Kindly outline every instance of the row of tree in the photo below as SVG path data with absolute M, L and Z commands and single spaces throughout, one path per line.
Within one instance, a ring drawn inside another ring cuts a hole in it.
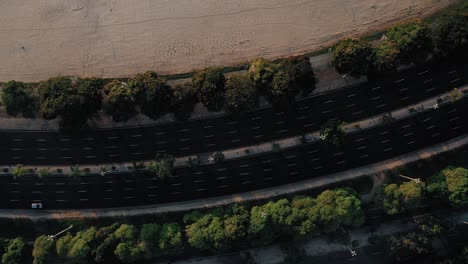
M 425 183 L 414 180 L 402 183 L 401 185 L 393 184 L 384 185 L 376 195 L 376 202 L 385 210 L 387 214 L 392 215 L 399 214 L 417 207 L 424 198 L 428 198 L 439 203 L 448 203 L 455 207 L 462 207 L 468 205 L 468 170 L 460 167 L 447 167 L 440 172 L 428 178 Z
M 314 198 L 307 196 L 296 197 L 291 201 L 284 199 L 257 206 L 249 207 L 237 204 L 224 209 L 217 209 L 207 212 L 193 211 L 184 215 L 179 223 L 150 223 L 139 226 L 128 224 L 115 224 L 100 228 L 92 227 L 73 234 L 67 233 L 55 241 L 50 239 L 46 236 L 40 236 L 35 240 L 33 254 L 35 264 L 63 262 L 68 263 L 86 263 L 94 261 L 100 263 L 132 263 L 139 260 L 155 258 L 159 256 L 178 253 L 188 246 L 201 250 L 216 252 L 229 249 L 245 247 L 249 245 L 263 245 L 271 243 L 280 238 L 289 239 L 296 239 L 318 234 L 322 232 L 332 232 L 342 228 L 358 226 L 363 224 L 364 218 L 360 200 L 354 190 L 346 188 L 325 191 Z
M 338 72 L 343 74 L 360 75 L 371 73 L 380 73 L 394 70 L 400 63 L 419 62 L 424 62 L 430 53 L 439 58 L 447 58 L 466 59 L 468 47 L 468 16 L 461 12 L 450 13 L 440 18 L 434 30 L 431 30 L 430 26 L 422 21 L 418 20 L 409 22 L 399 23 L 388 30 L 385 34 L 382 40 L 373 45 L 368 41 L 361 39 L 344 39 L 335 44 L 333 48 L 332 63 Z
M 253 61 L 249 76 L 233 75 L 226 77 L 220 68 L 208 68 L 196 73 L 191 83 L 170 87 L 165 80 L 153 72 L 149 71 L 145 73 L 136 75 L 125 82 L 118 80 L 114 80 L 107 83 L 102 79 L 94 78 L 80 78 L 76 80 L 66 77 L 57 77 L 41 82 L 36 86 L 20 82 L 12 81 L 5 83 L 2 90 L 2 100 L 8 114 L 15 116 L 19 114 L 28 117 L 33 115 L 38 110 L 41 116 L 46 119 L 52 119 L 60 117 L 62 128 L 71 129 L 81 128 L 91 116 L 102 109 L 112 116 L 113 120 L 117 122 L 124 122 L 139 112 L 155 120 L 165 113 L 174 112 L 177 119 L 184 120 L 190 117 L 195 104 L 199 101 L 211 111 L 218 111 L 224 108 L 232 112 L 248 111 L 256 107 L 258 96 L 263 93 L 276 102 L 283 98 L 296 95 L 300 90 L 305 91 L 313 85 L 313 73 L 309 60 L 304 57 L 297 57 L 274 62 L 261 59 Z M 269 66 L 263 69 L 257 67 Z M 262 81 L 257 80 L 261 75 Z

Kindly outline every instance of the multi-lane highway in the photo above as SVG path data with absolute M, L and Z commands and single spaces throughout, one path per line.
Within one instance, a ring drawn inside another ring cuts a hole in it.
M 225 161 L 221 163 L 202 165 L 192 168 L 177 168 L 175 176 L 162 180 L 146 173 L 124 174 L 113 174 L 84 176 L 74 179 L 67 176 L 50 176 L 40 180 L 31 176 L 16 181 L 10 176 L 0 176 L 0 208 L 29 208 L 31 200 L 41 200 L 49 208 L 82 208 L 109 207 L 177 201 L 237 193 L 316 177 L 365 165 L 394 157 L 442 142 L 468 133 L 468 126 L 466 116 L 468 112 L 468 98 L 454 104 L 450 103 L 442 105 L 437 109 L 428 109 L 408 117 L 347 135 L 344 144 L 338 148 L 318 141 L 289 149 Z
M 468 65 L 455 66 L 439 65 L 429 67 L 415 68 L 358 86 L 333 91 L 299 100 L 285 111 L 275 111 L 270 106 L 247 113 L 238 115 L 227 115 L 178 123 L 169 123 L 143 127 L 120 129 L 99 130 L 84 132 L 79 136 L 71 137 L 57 132 L 47 131 L 0 131 L 0 165 L 26 164 L 30 165 L 53 164 L 92 164 L 153 159 L 158 152 L 165 152 L 175 156 L 217 151 L 237 147 L 250 145 L 304 133 L 319 129 L 320 125 L 332 118 L 338 118 L 347 122 L 386 112 L 445 92 L 468 82 Z

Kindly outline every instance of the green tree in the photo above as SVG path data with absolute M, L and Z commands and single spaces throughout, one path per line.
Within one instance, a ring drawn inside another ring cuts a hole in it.
M 422 183 L 418 183 L 415 181 L 409 181 L 402 184 L 401 184 L 399 188 L 401 192 L 403 205 L 405 209 L 408 209 L 417 207 L 421 201 L 423 197 L 423 193 L 424 187 Z
M 236 112 L 247 111 L 254 109 L 256 105 L 256 90 L 254 86 L 252 81 L 248 78 L 244 76 L 237 75 L 233 75 L 228 77 L 226 81 L 226 105 L 228 110 L 232 112 Z
M 293 83 L 293 85 L 297 87 L 297 89 L 302 91 L 304 95 L 309 94 L 313 90 L 315 86 L 315 82 L 313 69 L 311 65 L 309 57 L 305 56 L 294 56 L 296 57 L 291 57 L 280 61 L 279 65 L 278 67 L 282 70 L 288 74 Z
M 452 205 L 457 206 L 464 206 L 468 205 L 468 170 L 464 168 L 459 167 L 459 168 L 448 167 L 441 172 L 444 176 L 447 184 L 447 188 L 450 194 L 449 199 Z
M 128 242 L 124 242 L 126 243 L 119 243 L 116 248 L 114 252 L 117 257 L 121 262 L 126 263 L 134 263 L 141 258 L 143 251 L 137 244 L 135 247 L 135 245 Z
M 384 194 L 382 202 L 383 208 L 386 212 L 387 214 L 392 215 L 398 214 L 403 212 L 404 208 L 402 203 L 403 195 L 398 185 L 396 184 L 390 184 L 388 185 L 384 185 Z
M 144 114 L 154 119 L 158 119 L 161 115 L 170 111 L 172 101 L 174 96 L 174 92 L 164 79 L 160 78 L 154 71 L 149 71 L 142 74 L 138 74 L 128 80 L 128 88 L 134 95 L 137 102 L 141 105 L 141 109 Z
M 52 119 L 61 116 L 61 126 L 67 130 L 80 129 L 86 122 L 88 118 L 100 109 L 102 99 L 100 90 L 102 85 L 102 80 L 93 78 L 89 79 L 78 79 L 74 84 L 70 78 L 64 77 L 56 77 L 39 83 L 40 111 L 43 118 L 48 119 Z
M 397 46 L 393 42 L 386 40 L 378 44 L 374 49 L 374 57 L 373 62 L 374 70 L 378 72 L 383 72 L 395 69 L 398 65 L 400 52 Z
M 236 204 L 228 208 L 224 216 L 224 232 L 227 240 L 233 243 L 243 243 L 247 236 L 248 232 L 249 218 L 250 218 L 249 213 L 244 206 Z
M 369 70 L 372 59 L 372 49 L 370 45 L 367 41 L 356 39 L 345 39 L 340 41 L 333 46 L 332 59 L 332 63 L 336 70 L 341 74 L 347 74 L 356 75 L 367 74 Z
M 208 110 L 213 111 L 217 111 L 221 110 L 224 104 L 225 98 L 225 78 L 223 73 L 221 69 L 215 68 L 208 68 L 203 70 L 196 73 L 192 80 L 192 84 L 197 94 L 200 101 Z
M 53 255 L 54 241 L 43 235 L 44 236 L 40 236 L 35 240 L 32 254 L 34 258 L 33 264 L 46 264 L 51 263 L 51 260 Z
M 117 122 L 122 122 L 126 121 L 132 117 L 136 114 L 134 93 L 129 89 L 127 85 L 118 80 L 114 80 L 106 85 L 104 89 L 106 93 L 105 101 L 106 105 L 106 111 L 111 115 L 113 120 Z
M 446 181 L 444 176 L 442 173 L 438 173 L 428 178 L 427 183 L 427 187 L 426 189 L 428 193 L 430 198 L 434 200 L 438 200 L 447 201 L 448 199 L 449 194 Z
M 13 174 L 14 179 L 17 179 L 22 177 L 26 175 L 27 171 L 27 169 L 22 164 L 18 164 L 13 168 L 12 172 L 12 176 Z
M 398 236 L 394 236 L 390 238 L 390 255 L 394 256 L 397 260 L 404 256 L 419 254 L 424 254 L 430 252 L 431 248 L 432 248 L 429 237 L 423 234 L 414 232 L 407 234 Z
M 389 40 L 396 44 L 396 47 L 400 50 L 401 58 L 411 61 L 416 60 L 425 59 L 427 53 L 431 51 L 432 47 L 432 42 L 430 29 L 429 29 L 427 24 L 420 20 L 415 21 L 398 23 L 387 31 L 387 36 Z
M 291 77 L 291 75 L 283 71 L 277 71 L 274 75 L 268 95 L 274 104 L 286 98 L 290 98 L 293 99 L 295 95 L 299 92 L 298 87 L 294 85 L 294 81 Z
M 361 203 L 355 191 L 349 188 L 340 188 L 333 190 L 328 190 L 321 193 L 315 200 L 315 206 L 313 206 L 309 212 L 309 218 L 311 222 L 316 223 L 320 226 L 320 229 L 326 232 L 332 232 L 343 226 L 353 227 L 362 225 L 364 222 L 364 215 L 361 207 Z
M 187 226 L 186 229 L 186 234 L 188 238 L 188 242 L 193 246 L 200 249 L 209 250 L 214 250 L 214 251 L 223 249 L 227 247 L 225 234 L 224 229 L 223 219 L 219 217 L 212 214 L 206 214 L 196 222 Z
M 134 225 L 122 224 L 114 233 L 115 237 L 121 241 L 126 242 L 131 242 L 136 243 L 138 236 L 138 230 Z
M 468 16 L 460 14 L 453 14 L 451 13 L 441 18 L 438 22 L 435 31 L 435 39 L 437 50 L 445 56 L 458 57 L 465 55 L 466 58 L 466 51 L 468 48 Z
M 176 223 L 165 223 L 162 227 L 159 243 L 159 247 L 162 252 L 167 253 L 175 253 L 181 251 L 183 246 L 182 241 L 182 234 L 180 225 Z
M 311 197 L 304 196 L 306 197 L 296 197 L 292 202 L 292 210 L 287 220 L 288 224 L 291 225 L 294 230 L 296 236 L 300 238 L 310 235 L 318 234 L 320 232 L 318 224 L 316 217 L 312 214 L 313 217 L 309 217 L 309 213 L 314 206 L 316 206 L 316 200 Z
M 341 145 L 343 142 L 345 138 L 346 132 L 345 127 L 345 123 L 343 122 L 338 121 L 334 120 L 331 120 L 322 125 L 321 129 L 320 134 L 321 139 L 328 143 L 330 143 L 334 145 Z
M 182 85 L 176 85 L 174 89 L 174 95 L 172 101 L 172 108 L 177 119 L 182 121 L 186 120 L 190 117 L 197 102 L 197 95 L 195 90 L 193 87 L 191 82 L 187 82 Z
M 155 255 L 155 252 L 157 252 L 158 248 L 159 239 L 161 230 L 161 226 L 157 224 L 153 223 L 148 223 L 150 224 L 146 224 L 142 225 L 140 232 L 140 240 L 142 244 L 142 246 L 145 252 L 149 255 Z
M 35 100 L 32 94 L 31 89 L 27 87 L 24 83 L 20 82 L 13 81 L 9 81 L 4 84 L 2 90 L 1 97 L 2 101 L 5 106 L 7 114 L 10 115 L 15 116 L 21 113 L 26 117 L 32 117 L 35 106 Z
M 3 255 L 1 260 L 3 264 L 18 264 L 23 263 L 25 247 L 25 243 L 23 239 L 19 237 L 10 240 L 4 254 Z
M 278 65 L 268 60 L 262 58 L 258 58 L 253 61 L 250 65 L 248 75 L 250 79 L 254 82 L 256 88 L 264 90 L 269 88 L 275 74 L 278 70 Z
M 165 156 L 161 158 L 153 161 L 151 161 L 148 165 L 148 170 L 154 174 L 161 179 L 167 179 L 165 178 L 170 177 L 173 175 L 174 165 L 175 159 L 171 156 Z
M 257 245 L 267 244 L 272 242 L 287 230 L 287 218 L 291 212 L 291 208 L 288 199 L 282 199 L 276 202 L 269 202 L 261 206 L 256 206 L 252 207 L 250 215 L 249 238 L 252 244 Z

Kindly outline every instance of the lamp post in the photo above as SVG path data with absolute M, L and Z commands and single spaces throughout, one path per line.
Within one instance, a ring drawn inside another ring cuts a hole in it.
M 413 178 L 405 176 L 400 174 L 399 176 L 403 178 L 404 178 L 408 179 L 417 183 L 421 183 L 421 182 L 420 178 Z
M 69 226 L 69 227 L 61 231 L 54 235 L 48 235 L 48 239 L 51 240 L 52 240 L 59 235 L 69 230 L 74 226 L 72 225 Z

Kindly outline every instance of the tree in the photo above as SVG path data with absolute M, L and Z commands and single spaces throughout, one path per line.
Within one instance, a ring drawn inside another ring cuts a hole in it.
M 315 221 L 316 217 L 309 218 L 309 212 L 316 204 L 316 200 L 310 197 L 296 197 L 292 202 L 292 210 L 287 220 L 288 224 L 291 225 L 294 230 L 296 235 L 301 238 L 312 234 L 317 234 L 320 232 L 317 221 Z
M 174 89 L 174 94 L 172 104 L 172 108 L 177 119 L 182 121 L 186 120 L 190 117 L 197 102 L 197 96 L 191 82 L 187 82 L 182 85 L 176 85 Z
M 461 14 L 452 14 L 452 13 L 443 17 L 438 21 L 437 26 L 435 30 L 435 39 L 437 50 L 444 55 L 456 58 L 466 56 L 466 51 L 468 48 L 468 17 Z
M 322 125 L 321 129 L 320 134 L 321 139 L 328 143 L 330 143 L 334 145 L 340 145 L 343 143 L 346 133 L 345 127 L 345 123 L 343 122 L 338 121 L 334 120 L 331 120 Z
M 117 80 L 114 80 L 106 85 L 104 89 L 106 93 L 105 102 L 107 106 L 106 111 L 111 115 L 113 120 L 117 122 L 123 122 L 134 116 L 136 114 L 135 105 L 134 93 L 129 89 L 127 85 Z
M 297 57 L 292 57 L 279 61 L 279 68 L 288 74 L 293 83 L 293 85 L 297 87 L 298 90 L 302 90 L 304 95 L 308 94 L 314 89 L 315 83 L 313 68 L 312 68 L 309 57 L 305 56 L 295 56 Z
M 273 79 L 274 75 L 278 70 L 278 65 L 268 60 L 261 58 L 253 60 L 249 68 L 248 77 L 253 81 L 256 88 L 259 89 L 268 89 L 270 86 Z
M 136 75 L 128 81 L 128 89 L 133 93 L 136 100 L 141 106 L 141 109 L 144 114 L 154 119 L 158 118 L 163 114 L 169 112 L 174 95 L 172 88 L 167 83 L 164 79 L 160 78 L 154 71 L 149 71 L 145 73 Z
M 464 206 L 468 205 L 468 170 L 460 167 L 458 168 L 449 167 L 441 171 L 444 176 L 447 184 L 447 188 L 450 194 L 449 199 L 452 205 L 457 206 Z
M 355 39 L 345 39 L 340 41 L 333 46 L 332 59 L 332 64 L 335 68 L 340 74 L 347 74 L 356 75 L 367 74 L 369 70 L 372 59 L 372 49 L 370 45 L 367 41 Z
M 282 199 L 276 202 L 269 202 L 261 206 L 256 206 L 252 207 L 250 215 L 249 239 L 253 245 L 262 245 L 270 243 L 280 236 L 287 228 L 287 217 L 291 212 L 291 208 L 288 199 Z
M 161 179 L 164 179 L 173 175 L 174 165 L 175 159 L 171 156 L 165 156 L 161 158 L 150 162 L 148 166 L 148 170 L 153 173 L 158 177 Z
M 247 111 L 254 109 L 256 104 L 256 90 L 252 82 L 248 77 L 238 75 L 228 76 L 226 83 L 226 105 L 228 110 L 232 112 L 236 112 Z
M 238 242 L 240 243 L 244 242 L 247 236 L 248 232 L 249 218 L 249 214 L 245 207 L 237 204 L 235 204 L 228 208 L 224 216 L 224 231 L 226 239 L 234 243 Z
M 341 188 L 333 190 L 328 190 L 321 193 L 315 200 L 315 206 L 313 206 L 309 212 L 309 219 L 320 226 L 320 229 L 326 232 L 332 232 L 343 226 L 353 227 L 362 225 L 364 222 L 364 215 L 361 206 L 361 201 L 358 199 L 355 191 L 349 188 Z
M 388 185 L 384 185 L 384 195 L 382 203 L 383 207 L 387 214 L 392 215 L 398 214 L 403 212 L 404 208 L 402 202 L 402 197 L 403 195 L 400 189 L 397 184 L 390 184 Z
M 196 73 L 192 80 L 192 84 L 197 94 L 200 101 L 208 110 L 213 111 L 217 111 L 221 110 L 224 104 L 225 98 L 225 78 L 223 73 L 221 69 L 213 68 L 208 68 L 203 70 Z
M 414 208 L 418 206 L 423 197 L 423 186 L 422 184 L 415 181 L 409 181 L 402 184 L 401 184 L 399 188 L 401 192 L 402 196 L 401 195 L 404 208 L 407 209 Z
M 26 175 L 27 171 L 27 169 L 22 164 L 18 164 L 13 168 L 12 172 L 12 176 L 13 174 L 14 179 L 17 179 L 22 177 Z
M 135 243 L 137 241 L 138 235 L 138 231 L 136 227 L 134 225 L 122 224 L 114 233 L 115 237 L 121 241 L 126 242 L 131 242 Z
M 33 115 L 33 111 L 35 107 L 35 100 L 31 94 L 32 92 L 24 83 L 20 82 L 13 81 L 9 81 L 4 84 L 2 90 L 1 97 L 2 101 L 5 106 L 8 115 L 16 116 L 20 113 L 26 117 L 30 117 Z
M 186 229 L 186 234 L 188 238 L 188 242 L 193 246 L 200 249 L 217 251 L 223 249 L 227 247 L 224 229 L 223 219 L 221 217 L 210 214 L 206 214 L 196 222 L 187 226 Z
M 413 232 L 408 234 L 399 236 L 392 236 L 390 239 L 390 255 L 394 256 L 398 259 L 408 255 L 420 254 L 424 254 L 430 252 L 431 248 L 432 248 L 429 237 L 424 235 L 424 234 Z
M 411 61 L 422 59 L 422 60 L 426 58 L 427 53 L 431 51 L 432 47 L 432 42 L 430 30 L 426 24 L 420 20 L 415 21 L 399 23 L 394 26 L 388 30 L 386 35 L 390 41 L 392 41 L 400 51 L 401 57 L 403 59 Z
M 132 244 L 128 242 L 124 242 L 126 243 L 119 243 L 116 248 L 114 252 L 117 257 L 121 262 L 126 263 L 134 263 L 139 259 L 140 259 L 143 252 L 143 250 L 137 245 Z
M 34 258 L 34 264 L 46 264 L 51 263 L 52 254 L 54 245 L 55 244 L 53 240 L 50 240 L 47 236 L 43 235 L 41 236 L 40 236 L 35 240 L 32 254 Z
M 74 129 L 80 129 L 86 122 L 90 116 L 100 109 L 102 100 L 100 92 L 102 80 L 94 78 L 78 79 L 74 84 L 70 78 L 64 77 L 56 77 L 39 83 L 40 109 L 42 117 L 46 119 L 52 119 L 61 116 L 61 127 L 70 131 Z
M 426 189 L 430 197 L 434 200 L 438 200 L 447 201 L 448 199 L 449 194 L 446 181 L 444 176 L 442 173 L 438 173 L 428 178 L 427 183 L 427 187 Z
M 273 103 L 276 103 L 282 99 L 289 98 L 293 99 L 298 92 L 298 88 L 294 85 L 294 81 L 289 74 L 283 71 L 279 71 L 274 74 L 270 89 L 268 92 L 268 94 Z
M 3 255 L 1 261 L 2 264 L 16 264 L 23 263 L 25 247 L 25 243 L 23 239 L 19 237 L 10 240 L 4 254 Z
M 150 224 L 146 224 L 142 225 L 140 232 L 140 240 L 142 244 L 142 246 L 145 252 L 149 255 L 155 255 L 155 252 L 157 252 L 160 233 L 161 231 L 161 226 L 157 224 L 153 223 L 148 223 Z
M 159 243 L 159 247 L 162 252 L 169 253 L 174 253 L 178 252 L 182 250 L 182 234 L 180 225 L 176 223 L 165 223 L 162 227 Z
M 398 65 L 400 52 L 397 46 L 392 42 L 388 40 L 385 40 L 380 43 L 374 48 L 374 57 L 373 62 L 374 70 L 378 72 L 383 72 L 395 69 Z

